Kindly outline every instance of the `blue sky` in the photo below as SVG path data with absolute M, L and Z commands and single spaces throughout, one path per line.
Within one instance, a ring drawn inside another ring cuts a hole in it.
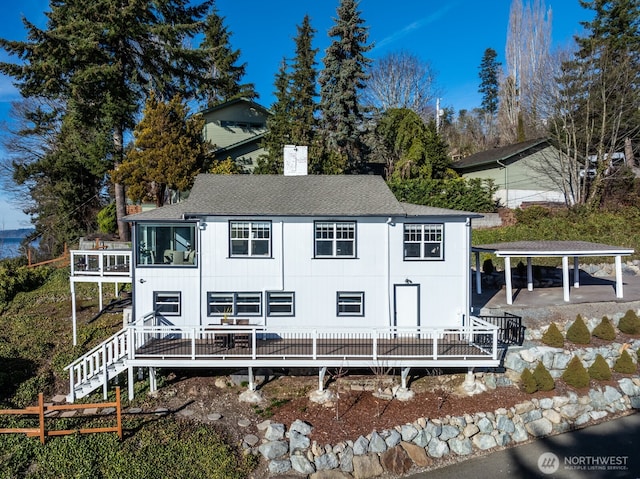
M 392 52 L 404 50 L 429 63 L 437 73 L 437 82 L 442 92 L 441 105 L 457 110 L 474 108 L 480 105 L 478 67 L 486 48 L 494 48 L 503 64 L 511 0 L 398 0 L 391 2 L 380 0 L 361 0 L 359 8 L 369 30 L 369 41 L 376 45 L 368 55 L 375 60 Z M 260 96 L 258 102 L 268 107 L 273 103 L 274 76 L 283 57 L 291 58 L 294 53 L 294 38 L 305 14 L 310 14 L 312 27 L 317 30 L 313 46 L 320 49 L 317 59 L 320 69 L 324 52 L 330 41 L 327 31 L 333 23 L 339 0 L 217 0 L 216 5 L 232 35 L 231 40 L 232 47 L 241 50 L 241 62 L 248 64 L 245 81 L 254 83 Z M 45 26 L 46 18 L 43 12 L 48 9 L 48 0 L 3 1 L 0 5 L 0 36 L 9 39 L 24 39 L 25 33 L 21 20 L 23 15 L 31 22 L 41 27 Z M 555 45 L 568 45 L 574 35 L 583 32 L 580 22 L 592 18 L 591 12 L 580 7 L 578 0 L 545 0 L 546 7 L 552 10 L 552 38 Z M 30 225 L 28 219 L 4 192 L 0 190 L 0 228 L 11 229 Z M 6 121 L 11 101 L 18 99 L 18 92 L 11 84 L 11 79 L 0 75 L 0 122 Z M 6 54 L 0 50 L 0 59 L 7 60 Z M 0 148 L 0 157 L 5 155 Z

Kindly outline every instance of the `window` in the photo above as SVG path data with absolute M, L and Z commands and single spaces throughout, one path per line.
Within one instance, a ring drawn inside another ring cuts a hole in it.
M 165 316 L 179 316 L 181 313 L 181 292 L 154 292 L 154 311 L 159 314 Z
M 271 255 L 271 222 L 230 221 L 230 256 L 235 257 L 258 256 L 267 257 Z
M 294 292 L 267 292 L 267 316 L 295 316 L 294 303 Z
M 243 316 L 260 316 L 262 311 L 261 307 L 262 301 L 262 293 L 258 292 L 208 292 L 208 316 Z
M 337 292 L 337 316 L 364 316 L 364 292 Z
M 168 265 L 185 267 L 186 266 L 195 266 L 197 258 L 196 239 L 196 228 L 194 223 L 168 224 L 157 224 L 139 223 L 136 227 L 136 238 L 138 246 L 136 253 L 136 261 L 138 266 Z
M 319 258 L 332 257 L 355 257 L 356 251 L 356 222 L 315 222 L 315 257 Z
M 443 224 L 404 224 L 404 260 L 443 260 Z

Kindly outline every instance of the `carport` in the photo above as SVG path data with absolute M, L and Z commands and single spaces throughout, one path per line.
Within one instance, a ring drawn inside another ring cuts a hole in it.
M 475 254 L 476 282 L 476 287 L 478 295 L 482 293 L 480 265 L 480 253 L 488 253 L 504 259 L 504 268 L 507 304 L 511 305 L 513 301 L 513 293 L 511 267 L 511 258 L 526 258 L 527 290 L 533 291 L 533 277 L 532 258 L 541 257 L 562 257 L 562 272 L 563 298 L 565 302 L 570 302 L 569 273 L 569 257 L 573 257 L 574 287 L 579 289 L 579 258 L 599 256 L 615 258 L 616 298 L 623 298 L 622 266 L 621 257 L 630 255 L 634 253 L 633 249 L 582 241 L 520 241 L 518 242 L 498 243 L 473 246 L 471 251 Z

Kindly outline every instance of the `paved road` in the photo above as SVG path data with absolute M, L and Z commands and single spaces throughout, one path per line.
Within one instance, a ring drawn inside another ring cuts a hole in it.
M 531 478 L 580 479 L 640 478 L 640 412 L 576 431 L 537 440 L 531 443 L 499 451 L 482 457 L 470 459 L 455 465 L 407 477 L 406 479 L 459 479 L 463 478 L 484 479 L 496 479 L 507 478 L 526 479 Z

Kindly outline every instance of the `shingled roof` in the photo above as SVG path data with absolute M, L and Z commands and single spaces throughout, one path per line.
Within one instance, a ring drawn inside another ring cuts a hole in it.
M 476 167 L 488 164 L 496 163 L 498 161 L 505 162 L 520 158 L 530 153 L 530 150 L 537 149 L 548 145 L 548 140 L 544 138 L 537 138 L 539 139 L 530 140 L 513 144 L 498 148 L 494 148 L 473 154 L 458 161 L 452 165 L 454 169 L 459 170 Z
M 149 220 L 166 220 L 205 216 L 410 216 L 423 215 L 446 216 L 481 216 L 473 213 L 400 203 L 381 177 L 372 175 L 319 175 L 297 176 L 267 175 L 222 175 L 200 174 L 196 179 L 188 199 L 180 203 L 165 206 L 126 217 L 128 221 Z

